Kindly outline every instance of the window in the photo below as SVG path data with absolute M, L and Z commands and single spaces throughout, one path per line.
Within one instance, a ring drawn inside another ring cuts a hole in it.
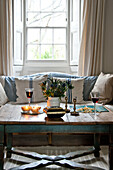
M 23 0 L 25 1 L 19 0 L 14 0 L 14 65 L 18 65 L 35 62 L 35 64 L 44 63 L 51 61 L 55 63 L 61 62 L 67 64 L 68 66 L 73 65 L 78 65 L 79 47 L 79 42 L 81 26 L 81 2 L 84 0 Z
M 66 0 L 26 0 L 26 43 L 27 59 L 30 60 L 44 60 L 42 59 L 49 60 L 47 59 L 56 60 L 65 60 L 66 58 L 66 41 L 67 21 L 67 4 Z

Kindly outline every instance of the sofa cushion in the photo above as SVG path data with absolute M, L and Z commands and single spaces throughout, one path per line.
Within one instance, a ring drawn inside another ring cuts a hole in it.
M 42 92 L 40 85 L 42 82 L 43 81 L 47 80 L 47 75 L 43 75 L 45 76 L 40 76 L 29 78 L 31 77 L 27 78 L 15 78 L 16 89 L 17 91 L 16 93 L 18 97 L 17 98 L 16 103 L 28 103 L 28 100 L 26 96 L 25 89 L 26 88 L 33 87 L 34 89 L 33 93 L 32 102 L 40 102 L 45 101 L 45 99 Z
M 51 79 L 53 77 L 66 78 L 81 78 L 78 76 L 65 73 L 55 72 L 48 72 L 48 75 Z
M 15 78 L 16 89 L 17 91 L 16 93 L 18 97 L 17 98 L 16 103 L 28 103 L 28 100 L 26 96 L 25 89 L 26 88 L 33 87 L 34 89 L 33 93 L 32 102 L 40 102 L 45 101 L 45 99 L 42 92 L 40 85 L 42 82 L 43 81 L 47 80 L 47 75 L 43 75 L 45 76 L 39 76 L 32 78 L 28 77 L 30 78 Z
M 54 79 L 58 79 L 62 81 L 66 81 L 66 80 L 70 82 L 71 82 L 74 87 L 73 89 L 68 89 L 68 92 L 67 90 L 66 94 L 68 98 L 68 102 L 71 103 L 73 102 L 73 98 L 76 97 L 77 97 L 77 103 L 83 103 L 84 102 L 83 99 L 83 92 L 84 78 L 75 79 L 73 78 L 55 78 L 54 76 Z M 65 98 L 62 98 L 62 102 L 65 102 Z
M 101 72 L 98 78 L 92 91 L 94 92 L 98 92 L 100 93 L 99 102 L 105 104 L 110 102 L 113 98 L 113 74 L 105 74 Z
M 9 101 L 8 100 L 8 99 L 5 92 L 3 87 L 1 83 L 0 84 L 0 106 L 1 106 Z
M 17 98 L 16 91 L 15 78 L 13 77 L 6 76 L 5 79 L 5 84 L 4 89 L 9 100 L 10 101 L 11 101 L 15 102 Z
M 90 93 L 94 86 L 97 79 L 97 76 L 82 76 L 84 77 L 69 74 L 56 72 L 50 72 L 52 73 L 48 73 L 48 76 L 51 78 L 52 77 L 67 78 L 74 78 L 74 79 L 78 78 L 76 79 L 80 78 L 84 78 L 84 82 L 83 93 L 83 100 L 85 101 L 89 100 Z
M 92 90 L 95 84 L 98 77 L 96 76 L 87 76 L 82 78 L 84 78 L 84 83 L 83 96 L 84 101 L 88 101 L 89 99 L 90 93 Z

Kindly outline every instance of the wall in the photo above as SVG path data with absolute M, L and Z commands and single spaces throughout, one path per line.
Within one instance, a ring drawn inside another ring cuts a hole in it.
M 105 13 L 105 20 L 104 35 L 103 53 L 103 72 L 108 73 L 113 73 L 113 0 L 106 0 Z

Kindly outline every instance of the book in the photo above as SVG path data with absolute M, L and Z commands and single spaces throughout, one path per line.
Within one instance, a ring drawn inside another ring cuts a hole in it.
M 50 112 L 52 111 L 47 111 L 47 114 L 65 114 L 66 112 L 62 110 L 63 111 L 58 111 Z
M 65 113 L 65 110 L 64 109 L 60 107 L 56 108 L 50 108 L 46 107 L 42 110 L 46 113 L 48 114 L 52 113 L 50 114 L 56 114 L 59 113 L 57 114 L 64 113 Z
M 63 116 L 64 116 L 65 112 L 66 113 L 64 109 L 60 107 L 58 108 L 46 108 L 48 107 L 44 108 L 43 110 L 47 115 L 49 118 L 59 118 Z

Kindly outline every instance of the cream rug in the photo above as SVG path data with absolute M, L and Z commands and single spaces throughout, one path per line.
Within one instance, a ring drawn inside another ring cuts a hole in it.
M 64 147 L 46 146 L 42 146 L 40 147 L 15 147 L 18 149 L 28 151 L 36 152 L 41 154 L 54 155 L 60 155 L 65 154 L 69 152 L 72 152 L 77 150 L 81 150 L 89 148 L 90 147 L 84 146 L 68 146 Z M 85 164 L 93 166 L 100 167 L 106 170 L 109 170 L 108 161 L 108 147 L 106 146 L 101 146 L 100 157 L 101 158 L 95 158 L 93 154 L 81 157 L 72 160 L 80 163 Z M 22 165 L 26 163 L 29 163 L 35 161 L 35 160 L 12 154 L 12 156 L 9 160 L 9 158 L 6 159 L 5 157 L 4 169 L 7 170 L 13 167 L 18 167 L 16 166 Z M 37 169 L 44 170 L 56 170 L 54 169 L 61 170 L 71 170 L 68 168 L 66 168 L 54 165 L 53 165 L 43 168 L 39 168 Z

